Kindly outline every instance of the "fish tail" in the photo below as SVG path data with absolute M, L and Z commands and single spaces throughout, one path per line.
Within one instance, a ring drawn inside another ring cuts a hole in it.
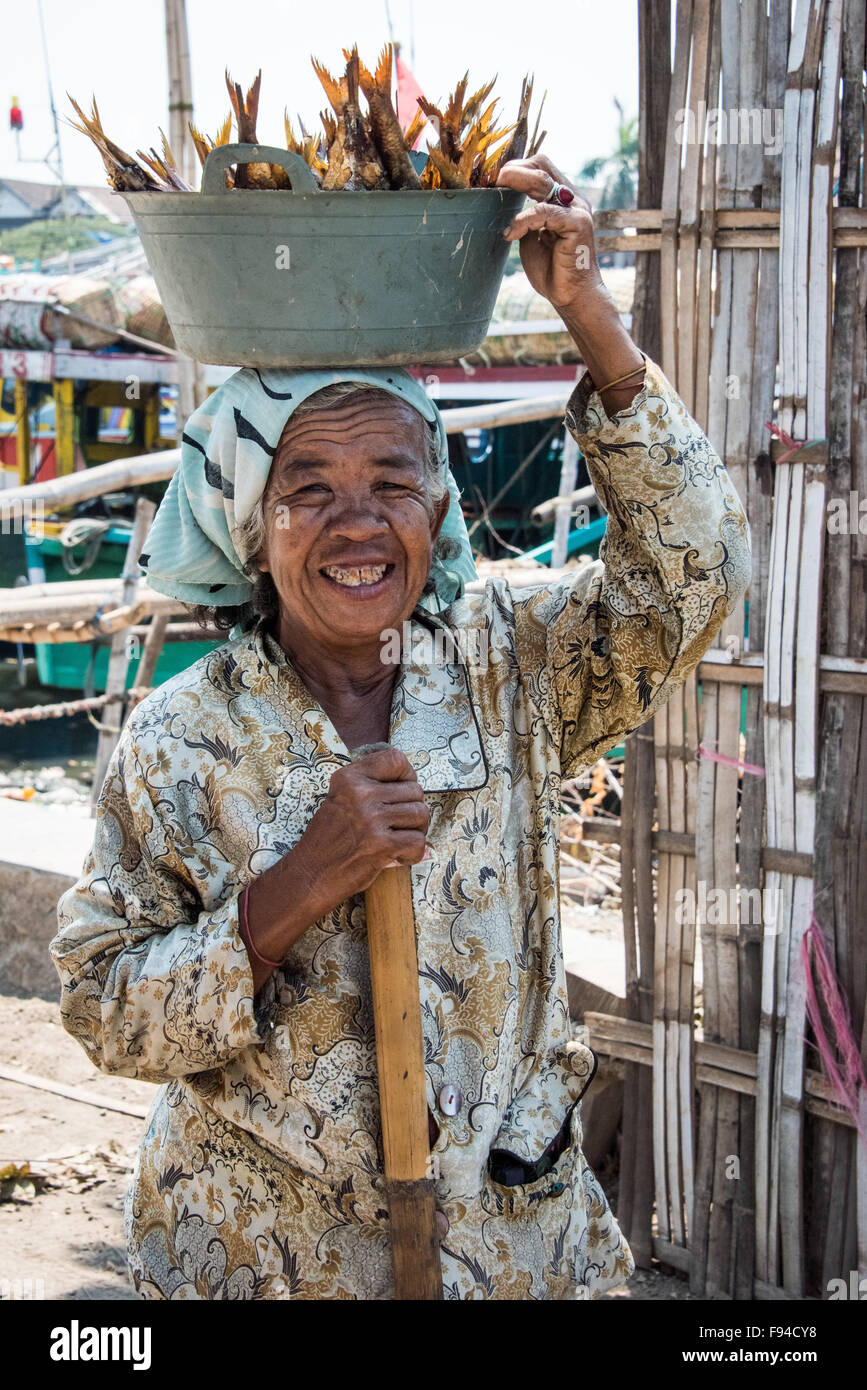
M 416 141 L 420 135 L 426 123 L 423 113 L 417 109 L 404 135 L 404 140 L 407 151 L 411 151 Z
M 341 85 L 316 58 L 311 58 L 312 66 L 324 89 L 327 97 L 335 113 L 340 116 L 343 105 L 343 98 Z
M 197 130 L 191 123 L 188 123 L 191 137 L 198 157 L 201 165 L 203 168 L 209 153 L 214 146 L 207 137 Z
M 298 141 L 295 136 L 288 113 L 288 109 L 284 109 L 284 126 L 287 149 L 291 152 L 300 153 L 300 146 Z
M 258 107 L 262 73 L 261 68 L 249 89 L 246 96 L 245 107 L 246 112 L 255 132 L 255 127 L 258 115 Z
M 347 61 L 345 77 L 347 89 L 347 99 L 350 104 L 357 107 L 359 92 L 359 74 L 360 62 L 357 47 L 354 47 Z
M 177 163 L 169 142 L 162 128 L 158 128 L 162 143 L 163 161 L 166 166 L 177 171 Z
M 528 154 L 531 156 L 538 152 L 547 132 L 543 130 L 540 136 L 539 129 L 543 109 L 547 94 L 547 90 L 543 95 L 537 114 L 533 135 L 528 147 Z
M 240 87 L 234 83 L 227 68 L 225 71 L 225 80 L 232 109 L 237 124 L 239 123 L 240 117 Z
M 379 56 L 375 76 L 375 86 L 378 91 L 391 97 L 393 58 L 393 49 L 391 43 L 386 43 Z

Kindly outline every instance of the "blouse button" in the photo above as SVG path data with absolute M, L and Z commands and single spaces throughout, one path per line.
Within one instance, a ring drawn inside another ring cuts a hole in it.
M 446 1084 L 441 1089 L 438 1096 L 438 1107 L 443 1115 L 451 1117 L 456 1115 L 460 1109 L 463 1102 L 463 1095 L 459 1087 Z

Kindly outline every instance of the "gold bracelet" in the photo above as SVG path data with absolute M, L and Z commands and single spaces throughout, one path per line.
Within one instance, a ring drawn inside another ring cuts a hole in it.
M 640 372 L 646 371 L 647 359 L 643 354 L 643 364 L 641 368 L 636 368 L 620 377 L 613 380 L 602 387 L 596 388 L 599 395 L 613 386 L 618 385 L 626 381 Z

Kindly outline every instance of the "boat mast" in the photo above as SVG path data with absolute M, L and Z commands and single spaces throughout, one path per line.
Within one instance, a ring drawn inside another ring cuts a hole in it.
M 71 247 L 71 225 L 66 193 L 58 117 L 54 99 L 45 26 L 42 0 L 38 0 L 38 8 L 49 100 L 54 136 L 54 143 L 43 162 L 60 182 L 61 201 L 66 234 L 66 246 L 67 268 L 72 272 Z

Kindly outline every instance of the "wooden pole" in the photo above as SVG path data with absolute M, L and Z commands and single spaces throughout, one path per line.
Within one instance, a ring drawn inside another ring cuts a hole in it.
M 436 1224 L 436 1196 L 431 1174 L 428 1118 L 411 869 L 408 865 L 384 869 L 365 894 L 387 1195 L 390 1217 L 395 1299 L 401 1301 L 442 1301 L 441 1259 Z M 387 744 L 372 743 L 351 750 L 354 762 Z
M 169 139 L 180 175 L 191 189 L 196 180 L 196 158 L 189 129 L 193 116 L 189 41 L 185 5 L 185 0 L 164 0 L 167 61 L 169 84 Z
M 14 385 L 14 407 L 16 423 L 16 443 L 19 486 L 26 486 L 30 484 L 31 450 L 30 413 L 28 407 L 28 394 L 26 381 L 16 379 Z
M 70 378 L 54 381 L 53 391 L 55 410 L 55 450 L 57 478 L 66 477 L 75 473 L 75 436 L 74 383 Z
M 152 685 L 154 673 L 166 639 L 168 624 L 168 615 L 162 614 L 154 617 L 147 631 L 141 658 L 136 675 L 136 686 L 141 687 L 148 687 Z
M 564 566 L 568 555 L 568 540 L 572 509 L 571 496 L 575 490 L 579 456 L 578 445 L 568 430 L 566 430 L 562 458 L 558 500 L 555 504 L 554 535 L 551 560 L 552 566 Z
M 138 561 L 146 534 L 156 510 L 155 504 L 147 499 L 139 498 L 136 505 L 135 521 L 128 546 L 122 574 L 124 604 L 134 605 L 138 580 Z M 91 801 L 94 812 L 112 753 L 119 737 L 122 705 L 120 699 L 104 707 L 103 720 L 107 727 L 100 731 L 95 762 Z M 129 660 L 129 650 L 126 631 L 119 630 L 112 639 L 106 687 L 106 693 L 116 693 L 120 697 L 125 689 Z M 117 727 L 112 727 L 117 720 Z

